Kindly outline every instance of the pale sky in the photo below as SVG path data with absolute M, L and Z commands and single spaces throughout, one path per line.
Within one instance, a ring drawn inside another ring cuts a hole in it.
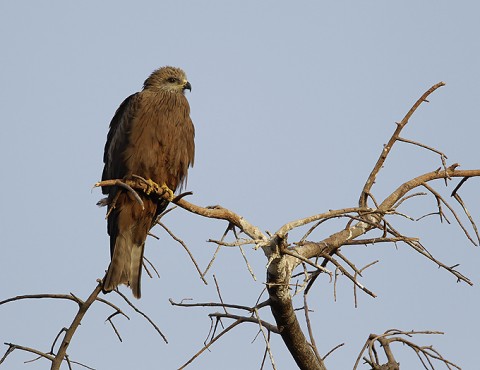
M 187 96 L 196 130 L 196 160 L 186 189 L 195 192 L 188 200 L 202 206 L 219 204 L 232 210 L 262 229 L 274 232 L 286 222 L 329 210 L 356 206 L 363 184 L 391 133 L 416 99 L 435 82 L 446 82 L 413 117 L 402 136 L 435 147 L 448 155 L 448 164 L 459 162 L 463 169 L 479 169 L 480 63 L 480 4 L 475 1 L 368 1 L 243 2 L 209 1 L 95 1 L 71 2 L 5 1 L 0 4 L 0 96 L 2 111 L 0 146 L 2 181 L 0 216 L 0 300 L 22 294 L 71 292 L 86 299 L 109 264 L 109 247 L 104 210 L 95 206 L 102 193 L 91 186 L 101 177 L 103 149 L 110 120 L 124 98 L 140 89 L 145 78 L 159 66 L 172 65 L 185 69 L 193 88 Z M 417 222 L 389 218 L 407 236 L 420 237 L 430 252 L 448 265 L 460 264 L 459 270 L 475 283 L 471 288 L 402 244 L 345 248 L 341 251 L 361 267 L 377 259 L 381 261 L 367 270 L 361 282 L 379 296 L 374 299 L 361 293 L 355 309 L 351 282 L 341 276 L 337 288 L 337 301 L 333 302 L 333 283 L 320 278 L 310 295 L 311 318 L 322 355 L 341 342 L 346 344 L 327 358 L 327 369 L 351 369 L 368 335 L 389 329 L 445 331 L 444 336 L 412 338 L 420 345 L 433 345 L 447 358 L 467 370 L 478 366 L 478 334 L 480 330 L 479 249 L 470 244 L 448 213 L 451 224 L 440 224 L 437 216 Z M 113 311 L 98 303 L 89 310 L 68 351 L 71 359 L 97 369 L 177 369 L 202 347 L 210 326 L 207 308 L 172 308 L 167 299 L 192 298 L 194 302 L 218 302 L 212 272 L 216 275 L 225 302 L 253 306 L 264 286 L 266 260 L 262 252 L 244 248 L 258 280 L 253 281 L 237 248 L 222 249 L 204 285 L 183 248 L 158 227 L 153 232 L 161 238 L 147 240 L 146 255 L 155 264 L 162 278 L 150 279 L 143 274 L 142 299 L 134 303 L 154 320 L 168 338 L 167 346 L 150 325 L 112 294 L 105 296 L 123 308 L 132 320 L 116 317 L 115 322 L 124 342 L 120 343 L 108 323 L 103 322 Z M 0 307 L 0 340 L 48 351 L 57 332 L 72 321 L 77 308 L 72 302 L 40 300 L 11 303 Z M 256 325 L 247 323 L 226 335 L 187 369 L 259 369 L 265 345 Z M 379 201 L 406 180 L 441 167 L 439 156 L 399 142 L 372 190 Z M 205 240 L 221 238 L 226 222 L 203 219 L 178 209 L 165 218 L 166 225 L 185 241 L 204 270 L 216 247 Z M 469 180 L 460 192 L 476 221 L 480 222 L 479 181 Z M 45 360 L 23 365 L 32 355 L 17 351 L 9 356 L 0 369 L 44 369 L 50 366 Z M 415 219 L 436 210 L 436 201 L 431 195 L 411 201 L 401 210 Z M 270 343 L 278 370 L 296 367 L 278 336 Z M 413 351 L 393 346 L 403 370 L 422 368 Z M 345 226 L 344 222 L 333 222 L 318 230 L 311 238 L 319 241 Z M 448 198 L 456 183 L 438 182 L 434 187 Z M 267 309 L 261 310 L 262 319 L 274 323 Z M 302 234 L 291 233 L 290 242 Z

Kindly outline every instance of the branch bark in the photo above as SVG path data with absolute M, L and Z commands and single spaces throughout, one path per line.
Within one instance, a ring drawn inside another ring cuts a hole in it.
M 89 308 L 95 301 L 98 295 L 102 289 L 102 284 L 100 281 L 97 286 L 85 302 L 79 302 L 79 309 L 72 323 L 66 332 L 55 357 L 52 361 L 51 370 L 59 370 L 62 363 L 66 355 L 66 352 L 71 342 L 71 340 L 85 314 Z
M 289 351 L 300 369 L 305 370 L 326 370 L 323 360 L 317 357 L 312 347 L 305 336 L 301 328 L 293 308 L 292 298 L 289 287 L 290 280 L 293 268 L 292 261 L 292 257 L 287 255 L 273 259 L 268 267 L 267 276 L 267 287 L 270 299 L 270 307 L 283 340 Z
M 310 258 L 319 256 L 323 253 L 333 254 L 339 248 L 346 243 L 366 233 L 374 228 L 374 224 L 379 222 L 382 216 L 390 210 L 395 204 L 401 198 L 410 191 L 420 186 L 433 180 L 453 178 L 457 177 L 462 178 L 467 176 L 480 177 L 480 170 L 455 170 L 458 165 L 454 164 L 445 170 L 438 171 L 434 171 L 424 174 L 404 183 L 400 186 L 385 199 L 374 212 L 367 216 L 368 222 L 360 221 L 351 227 L 340 231 L 319 242 L 309 242 L 305 243 L 300 247 L 294 249 L 305 258 Z

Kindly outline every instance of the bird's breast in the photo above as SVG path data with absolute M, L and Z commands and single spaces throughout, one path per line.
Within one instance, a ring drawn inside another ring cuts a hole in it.
M 181 106 L 175 108 L 172 102 L 164 101 L 151 101 L 143 104 L 136 115 L 129 134 L 128 144 L 125 151 L 125 159 L 128 175 L 135 174 L 154 181 L 160 184 L 166 183 L 173 191 L 184 180 L 190 161 L 187 148 L 192 144 L 188 142 L 193 140 L 193 135 L 190 139 L 188 126 L 191 122 L 188 115 L 188 110 Z

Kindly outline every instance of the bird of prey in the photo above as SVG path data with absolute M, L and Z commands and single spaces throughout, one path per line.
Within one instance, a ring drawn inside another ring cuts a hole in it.
M 190 117 L 190 108 L 184 93 L 185 89 L 192 90 L 183 70 L 168 66 L 154 71 L 145 81 L 142 91 L 132 94 L 122 102 L 111 121 L 104 153 L 104 166 L 102 180 L 121 179 L 127 180 L 139 176 L 161 186 L 166 186 L 173 191 L 181 187 L 186 181 L 188 168 L 194 164 L 194 127 Z M 129 190 L 116 186 L 104 186 L 101 191 L 107 196 L 108 233 L 110 237 L 110 246 L 111 262 L 103 282 L 103 293 L 111 291 L 121 284 L 129 285 L 135 298 L 141 298 L 141 276 L 144 248 L 147 234 L 158 216 L 168 206 L 168 201 L 153 193 L 137 191 L 144 204 L 144 209 Z

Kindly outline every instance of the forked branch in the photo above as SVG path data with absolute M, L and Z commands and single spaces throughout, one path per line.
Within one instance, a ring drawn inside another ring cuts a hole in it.
M 422 365 L 427 370 L 435 370 L 434 363 L 443 363 L 449 370 L 454 368 L 461 370 L 459 366 L 446 359 L 435 349 L 431 346 L 420 346 L 404 337 L 410 338 L 417 335 L 443 335 L 443 332 L 435 331 L 402 331 L 395 329 L 391 329 L 380 335 L 374 334 L 370 334 L 358 357 L 354 366 L 353 370 L 357 369 L 363 356 L 363 360 L 374 370 L 399 370 L 400 367 L 394 356 L 391 345 L 396 342 L 403 344 L 414 351 Z M 387 362 L 383 363 L 378 354 L 377 345 L 383 352 Z M 363 355 L 366 351 L 366 356 Z
M 401 132 L 408 122 L 411 117 L 423 102 L 428 102 L 427 98 L 435 91 L 446 84 L 443 82 L 439 82 L 426 91 L 415 103 L 401 121 L 400 123 L 397 123 L 397 127 L 392 136 L 388 142 L 384 147 L 381 154 L 374 167 L 372 171 L 368 177 L 361 194 L 359 202 L 359 207 L 367 207 L 368 196 L 379 172 L 383 166 L 387 157 L 396 141 L 398 141 Z

